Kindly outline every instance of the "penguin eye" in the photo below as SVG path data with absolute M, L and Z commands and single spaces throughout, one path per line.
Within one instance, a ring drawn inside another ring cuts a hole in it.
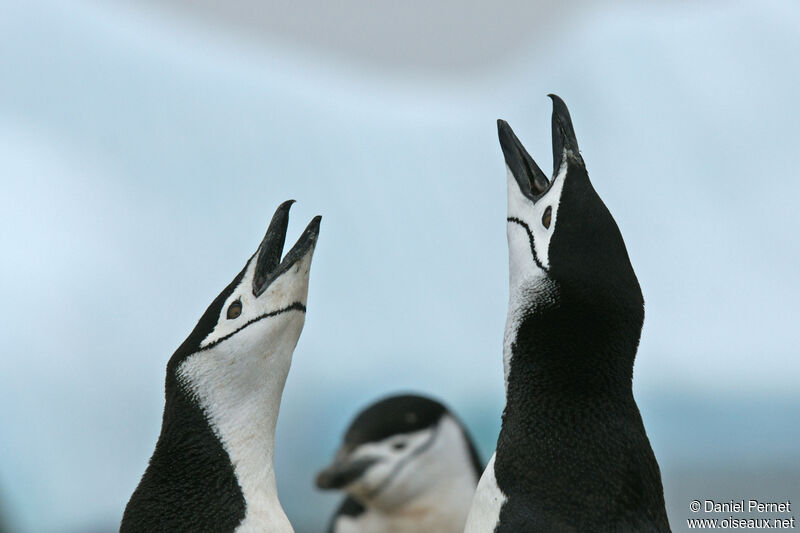
M 549 229 L 551 222 L 552 210 L 551 206 L 548 206 L 545 210 L 542 219 L 542 223 L 544 227 Z
M 242 304 L 240 300 L 236 300 L 230 304 L 227 310 L 227 319 L 234 319 L 240 316 L 242 311 Z
M 407 443 L 404 441 L 399 441 L 392 444 L 392 449 L 396 451 L 398 451 L 402 450 L 406 447 Z

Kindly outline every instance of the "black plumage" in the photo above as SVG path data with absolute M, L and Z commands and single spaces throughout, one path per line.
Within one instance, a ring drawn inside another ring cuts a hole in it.
M 244 269 L 212 302 L 192 332 L 168 361 L 165 388 L 165 407 L 162 422 L 162 430 L 146 471 L 126 507 L 121 526 L 120 533 L 141 533 L 159 531 L 182 532 L 213 531 L 233 531 L 245 516 L 245 500 L 237 481 L 230 458 L 212 429 L 202 409 L 192 395 L 178 379 L 177 368 L 187 357 L 199 350 L 201 341 L 215 328 L 224 303 L 242 279 Z
M 549 262 L 535 288 L 521 288 L 518 327 L 513 334 L 507 383 L 507 401 L 497 446 L 494 471 L 498 486 L 507 498 L 501 509 L 496 533 L 544 532 L 669 531 L 659 470 L 632 392 L 633 367 L 644 318 L 644 300 L 621 234 L 611 214 L 591 184 L 574 135 L 571 119 L 564 103 L 554 95 L 553 136 L 555 174 L 566 163 L 567 172 L 558 202 L 557 219 L 549 245 Z M 506 161 L 518 159 L 525 149 L 507 149 L 516 138 L 506 123 L 499 124 Z M 527 195 L 533 203 L 543 195 Z M 533 233 L 527 228 L 533 250 Z M 529 168 L 515 163 L 513 168 Z M 515 174 L 517 181 L 526 177 Z

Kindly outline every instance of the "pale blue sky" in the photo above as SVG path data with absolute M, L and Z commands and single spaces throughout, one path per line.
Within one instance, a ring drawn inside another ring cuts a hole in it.
M 289 241 L 315 213 L 324 216 L 312 272 L 307 321 L 286 387 L 277 440 L 279 484 L 286 508 L 297 509 L 300 501 L 324 501 L 310 488 L 313 471 L 322 464 L 354 410 L 383 393 L 408 388 L 436 394 L 458 409 L 479 435 L 484 453 L 490 452 L 502 403 L 501 341 L 506 308 L 505 175 L 494 119 L 506 118 L 543 168 L 550 168 L 549 91 L 567 101 L 593 182 L 622 229 L 648 305 L 634 383 L 657 454 L 669 461 L 702 461 L 720 450 L 691 440 L 713 418 L 736 456 L 757 450 L 763 458 L 797 456 L 789 435 L 763 442 L 731 429 L 743 420 L 700 417 L 693 405 L 749 404 L 752 397 L 779 417 L 797 405 L 800 272 L 797 162 L 800 72 L 800 6 L 795 2 L 629 5 L 555 13 L 545 39 L 535 39 L 476 71 L 453 73 L 365 64 L 276 41 L 247 39 L 133 7 L 44 2 L 0 5 L 0 258 L 3 350 L 0 366 L 0 502 L 21 531 L 74 531 L 115 522 L 144 468 L 160 427 L 165 363 L 210 302 L 255 249 L 278 202 L 295 197 Z

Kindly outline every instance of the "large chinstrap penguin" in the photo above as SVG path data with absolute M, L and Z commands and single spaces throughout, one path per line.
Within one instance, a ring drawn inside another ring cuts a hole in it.
M 278 501 L 273 466 L 274 434 L 282 393 L 294 350 L 304 323 L 310 266 L 319 231 L 320 217 L 314 218 L 288 253 L 281 259 L 292 201 L 287 201 L 278 208 L 258 249 L 235 279 L 215 298 L 191 333 L 167 363 L 164 412 L 161 433 L 146 471 L 126 507 L 120 532 L 291 532 L 292 528 Z
M 320 489 L 340 489 L 348 494 L 331 521 L 328 533 L 461 533 L 477 482 L 483 467 L 471 438 L 461 423 L 446 407 L 436 400 L 416 395 L 397 395 L 380 400 L 360 412 L 347 429 L 343 442 L 332 463 L 318 474 L 316 482 Z
M 507 168 L 508 203 L 507 232 L 509 249 L 510 297 L 503 351 L 506 403 L 496 450 L 479 483 L 467 523 L 467 533 L 574 532 L 669 532 L 660 473 L 632 393 L 633 367 L 644 317 L 643 297 L 618 226 L 590 182 L 566 105 L 558 96 L 550 95 L 553 101 L 552 128 L 554 169 L 552 179 L 548 179 L 504 120 L 498 121 L 499 138 Z

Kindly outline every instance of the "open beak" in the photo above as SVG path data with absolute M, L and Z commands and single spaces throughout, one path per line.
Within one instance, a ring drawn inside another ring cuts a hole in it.
M 314 217 L 308 225 L 295 244 L 281 260 L 289 218 L 289 210 L 295 200 L 288 200 L 280 205 L 273 216 L 269 226 L 260 246 L 257 256 L 252 292 L 257 297 L 261 295 L 271 283 L 290 268 L 314 248 L 319 234 L 321 216 Z
M 550 188 L 551 182 L 529 154 L 506 121 L 498 119 L 498 135 L 506 164 L 512 173 L 523 194 L 534 202 Z M 553 94 L 548 94 L 553 103 L 552 124 L 553 174 L 554 180 L 568 153 L 579 159 L 580 155 L 574 130 L 567 106 L 561 98 Z

